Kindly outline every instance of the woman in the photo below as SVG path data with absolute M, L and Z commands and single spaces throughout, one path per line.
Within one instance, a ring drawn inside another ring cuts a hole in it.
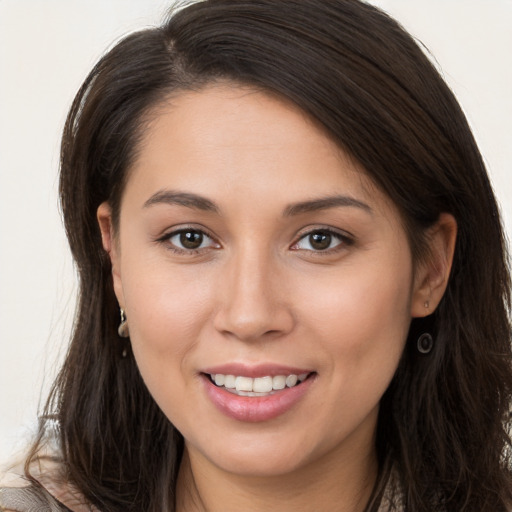
M 163 27 L 131 35 L 114 47 L 95 67 L 77 95 L 66 124 L 62 143 L 60 192 L 67 233 L 80 276 L 79 312 L 69 353 L 49 400 L 39 436 L 25 467 L 30 486 L 1 488 L 0 501 L 5 510 L 37 510 L 164 511 L 242 510 L 491 511 L 509 510 L 512 502 L 509 463 L 508 415 L 512 377 L 510 371 L 509 279 L 499 215 L 485 169 L 464 116 L 446 85 L 412 39 L 391 19 L 374 7 L 352 0 L 321 2 L 302 0 L 208 0 L 177 10 Z

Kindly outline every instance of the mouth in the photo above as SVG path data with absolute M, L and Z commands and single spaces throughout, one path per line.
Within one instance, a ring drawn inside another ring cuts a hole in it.
M 264 422 L 278 418 L 294 408 L 308 396 L 318 376 L 316 372 L 303 369 L 264 364 L 250 367 L 236 364 L 227 364 L 222 367 L 205 369 L 201 374 L 205 387 L 206 394 L 217 409 L 229 418 L 242 422 Z
M 313 376 L 315 372 L 308 373 L 268 376 L 253 378 L 239 375 L 223 374 L 205 374 L 215 386 L 235 395 L 243 397 L 262 397 L 271 396 L 286 389 L 293 388 L 299 386 L 305 381 Z

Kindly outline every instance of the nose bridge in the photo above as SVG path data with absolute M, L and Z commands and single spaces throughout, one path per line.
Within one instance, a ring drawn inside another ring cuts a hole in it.
M 230 333 L 240 339 L 247 340 L 257 339 L 263 336 L 283 334 L 291 329 L 293 322 L 292 314 L 286 304 L 280 285 L 280 266 L 276 257 L 268 247 L 257 247 L 249 243 L 235 251 L 227 264 L 221 285 L 222 289 L 220 307 L 216 317 L 216 328 L 221 332 Z

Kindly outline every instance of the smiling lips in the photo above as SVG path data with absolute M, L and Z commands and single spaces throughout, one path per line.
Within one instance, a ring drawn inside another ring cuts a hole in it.
M 220 412 L 232 419 L 244 422 L 258 422 L 269 421 L 282 415 L 288 411 L 302 399 L 311 387 L 317 376 L 316 372 L 308 372 L 303 370 L 295 371 L 288 369 L 280 371 L 274 368 L 267 371 L 260 369 L 246 370 L 232 367 L 202 373 L 207 396 Z M 253 373 L 254 377 L 248 376 Z

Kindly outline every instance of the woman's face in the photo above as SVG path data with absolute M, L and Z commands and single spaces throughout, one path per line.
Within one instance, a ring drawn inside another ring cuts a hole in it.
M 365 173 L 296 108 L 261 92 L 219 84 L 196 92 L 184 92 L 161 106 L 146 132 L 122 198 L 119 232 L 111 245 L 108 206 L 100 207 L 99 216 L 106 247 L 110 250 L 116 292 L 120 305 L 126 310 L 134 356 L 148 389 L 167 417 L 183 435 L 191 462 L 249 475 L 277 475 L 323 461 L 372 456 L 379 401 L 399 364 L 411 318 L 424 309 L 424 291 L 414 274 L 408 242 L 396 208 L 372 183 Z

